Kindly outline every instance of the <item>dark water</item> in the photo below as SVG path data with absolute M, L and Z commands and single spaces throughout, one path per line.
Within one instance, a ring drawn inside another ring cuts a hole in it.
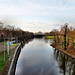
M 33 40 L 26 44 L 21 51 L 17 64 L 16 69 L 15 75 L 75 75 L 75 60 L 70 57 L 66 56 L 62 53 L 57 50 L 56 50 L 49 45 L 53 42 L 51 40 L 41 39 L 33 39 Z

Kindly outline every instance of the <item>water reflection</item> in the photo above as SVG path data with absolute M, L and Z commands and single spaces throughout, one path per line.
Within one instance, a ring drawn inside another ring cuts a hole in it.
M 62 53 L 55 49 L 54 52 L 54 56 L 57 61 L 59 65 L 60 71 L 61 74 L 62 72 L 62 75 L 75 75 L 75 59 L 72 58 L 68 56 L 63 53 Z
M 71 59 L 67 56 L 66 56 L 62 53 L 57 50 L 56 50 L 52 47 L 50 45 L 52 41 L 50 40 L 46 40 L 43 38 L 41 39 L 35 39 L 26 44 L 21 51 L 17 64 L 16 69 L 15 75 L 74 75 L 75 66 L 74 63 L 75 63 L 73 59 Z
M 25 42 L 23 43 L 21 48 L 26 47 L 24 46 L 33 40 L 34 39 L 28 39 L 23 41 Z

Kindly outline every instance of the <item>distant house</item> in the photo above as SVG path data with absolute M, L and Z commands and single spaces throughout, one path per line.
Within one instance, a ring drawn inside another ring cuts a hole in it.
M 46 35 L 40 31 L 36 33 L 33 34 L 36 35 Z

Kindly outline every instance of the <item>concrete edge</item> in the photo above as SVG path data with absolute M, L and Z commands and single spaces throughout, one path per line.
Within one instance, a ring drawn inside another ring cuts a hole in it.
M 18 46 L 19 47 L 17 47 L 12 60 L 9 70 L 7 75 L 10 75 L 13 64 L 17 51 L 21 44 L 20 42 Z

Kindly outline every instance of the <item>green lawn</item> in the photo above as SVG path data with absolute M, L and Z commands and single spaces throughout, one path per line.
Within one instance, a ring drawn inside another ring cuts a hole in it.
M 46 39 L 53 39 L 55 37 L 53 36 L 45 36 Z

